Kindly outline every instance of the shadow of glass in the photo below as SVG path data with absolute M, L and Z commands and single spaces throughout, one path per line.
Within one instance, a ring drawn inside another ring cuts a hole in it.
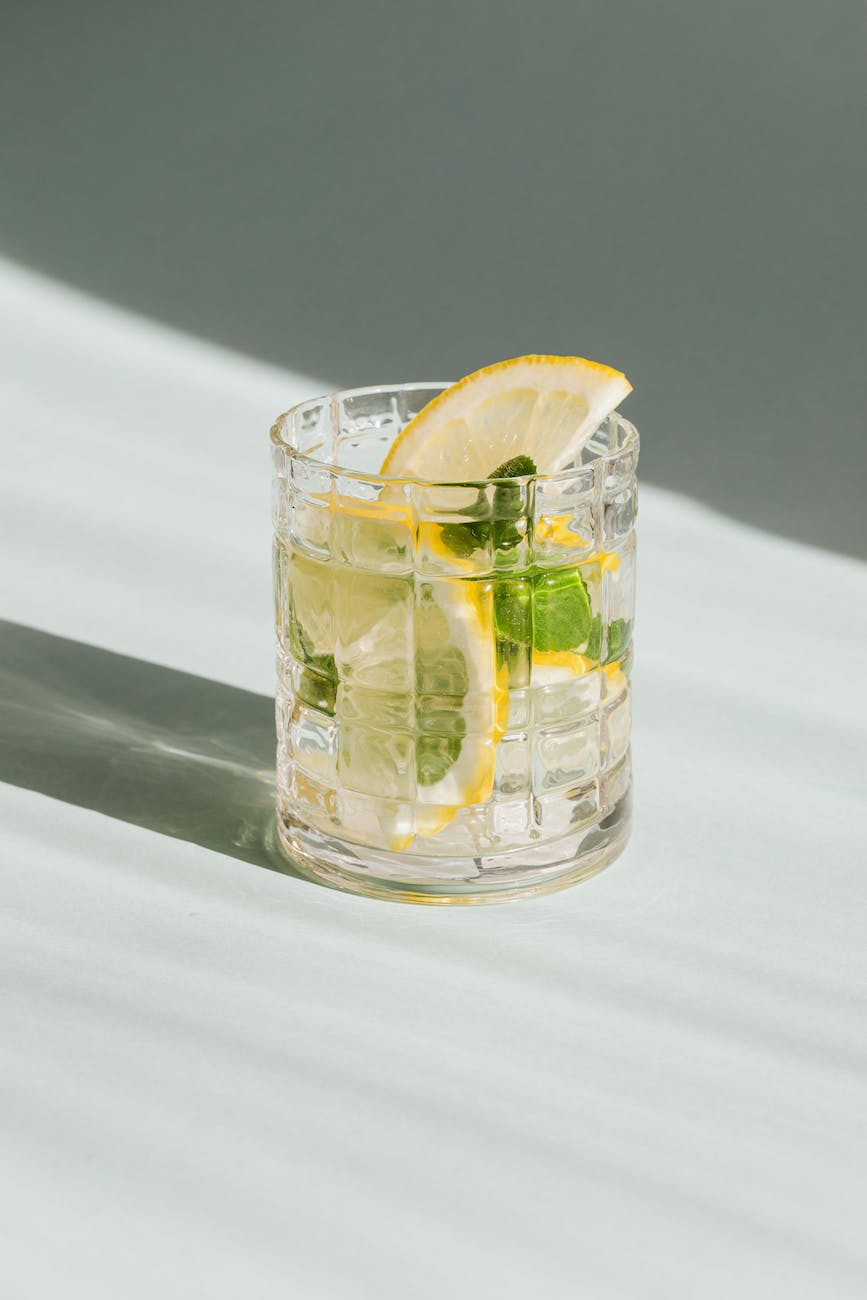
M 271 869 L 297 874 L 275 845 L 273 808 L 275 734 L 272 698 L 0 620 L 0 780 Z

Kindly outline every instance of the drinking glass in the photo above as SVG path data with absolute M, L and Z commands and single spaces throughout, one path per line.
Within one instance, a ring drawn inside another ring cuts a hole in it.
M 413 383 L 345 391 L 303 402 L 279 418 L 271 430 L 274 471 L 274 587 L 278 646 L 277 725 L 277 824 L 283 849 L 302 871 L 339 888 L 377 897 L 429 903 L 473 903 L 548 892 L 598 872 L 624 849 L 630 827 L 630 679 L 634 612 L 637 431 L 616 412 L 605 419 L 569 469 L 512 480 L 445 483 L 383 476 L 376 471 L 405 424 L 447 385 Z

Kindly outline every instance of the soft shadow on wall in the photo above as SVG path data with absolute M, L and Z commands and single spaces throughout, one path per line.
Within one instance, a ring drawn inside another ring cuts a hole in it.
M 858 435 L 865 409 L 862 253 L 864 80 L 861 8 L 844 0 L 768 0 L 760 6 L 668 1 L 544 0 L 533 6 L 489 0 L 444 0 L 435 6 L 259 3 L 252 9 L 217 0 L 136 6 L 119 22 L 109 0 L 49 3 L 10 9 L 0 56 L 0 111 L 14 127 L 1 142 L 0 243 L 7 254 L 140 311 L 262 357 L 347 384 L 458 376 L 488 361 L 528 351 L 579 352 L 627 369 L 637 388 L 624 410 L 643 430 L 642 475 L 780 533 L 867 555 L 862 502 L 867 446 Z

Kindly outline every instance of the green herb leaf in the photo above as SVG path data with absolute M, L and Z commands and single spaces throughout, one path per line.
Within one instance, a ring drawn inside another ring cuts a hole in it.
M 470 557 L 478 549 L 485 546 L 488 537 L 490 533 L 490 524 L 483 521 L 469 523 L 452 523 L 443 525 L 441 531 L 441 539 L 457 558 L 465 559 Z
M 622 657 L 623 652 L 630 641 L 632 628 L 631 621 L 623 619 L 616 619 L 609 623 L 606 664 Z
M 416 738 L 415 746 L 417 779 L 421 786 L 431 786 L 441 781 L 459 758 L 466 726 L 463 715 L 453 715 L 458 735 L 443 735 L 423 733 Z
M 334 656 L 330 653 L 320 655 L 310 655 L 299 679 L 297 694 L 298 698 L 307 705 L 331 716 L 335 713 L 338 678 Z
M 532 639 L 532 579 L 527 576 L 501 578 L 494 583 L 493 602 L 498 665 L 507 667 L 512 685 L 525 685 L 528 659 L 527 651 Z
M 290 631 L 293 652 L 296 658 L 303 666 L 297 689 L 297 696 L 300 701 L 332 717 L 335 711 L 338 677 L 334 656 L 330 653 L 316 654 L 313 650 L 312 643 L 297 618 L 293 615 Z
M 532 633 L 532 579 L 525 577 L 507 577 L 499 580 L 495 583 L 493 597 L 495 626 L 498 637 L 522 645 L 530 645 Z
M 490 474 L 488 476 L 489 480 L 514 479 L 534 476 L 537 472 L 537 467 L 532 458 L 526 455 L 518 455 L 506 461 Z
M 578 568 L 539 573 L 534 585 L 534 604 L 533 635 L 535 647 L 542 651 L 580 650 L 588 645 L 593 629 L 593 616 L 588 588 Z
M 596 614 L 592 620 L 586 646 L 580 652 L 592 660 L 598 662 L 601 655 L 602 633 L 602 619 L 600 614 Z
M 492 536 L 494 547 L 498 552 L 507 552 L 519 545 L 524 534 L 517 524 L 523 513 L 522 491 L 519 485 L 504 480 L 533 476 L 536 472 L 535 462 L 529 456 L 519 455 L 505 462 L 488 476 L 490 481 L 498 481 L 494 491 L 492 514 L 493 522 L 483 519 L 471 522 L 443 525 L 441 539 L 458 558 L 469 558 L 476 550 L 486 546 L 488 538 Z
M 495 489 L 493 502 L 494 526 L 493 538 L 496 551 L 507 551 L 513 549 L 520 544 L 523 534 L 514 521 L 519 520 L 524 512 L 521 487 L 511 482 L 499 482 Z M 518 455 L 505 462 L 489 475 L 489 480 L 510 480 L 535 475 L 536 463 L 527 455 Z

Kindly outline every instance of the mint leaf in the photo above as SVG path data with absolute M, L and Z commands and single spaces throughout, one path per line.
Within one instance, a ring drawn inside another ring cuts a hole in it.
M 523 512 L 522 490 L 516 483 L 506 481 L 499 482 L 494 492 L 493 508 L 494 522 L 493 539 L 495 548 L 499 551 L 507 551 L 519 545 L 523 534 L 512 520 L 518 520 Z M 536 464 L 528 455 L 518 455 L 505 462 L 489 475 L 489 480 L 510 480 L 535 475 Z
M 525 577 L 511 577 L 498 580 L 495 584 L 493 594 L 495 627 L 498 637 L 522 645 L 530 645 L 532 633 L 532 580 Z
M 632 626 L 630 620 L 616 619 L 610 623 L 608 630 L 608 641 L 606 663 L 619 659 L 630 641 Z
M 493 604 L 498 665 L 507 665 L 511 679 L 520 679 L 521 685 L 526 674 L 527 650 L 532 638 L 532 580 L 527 577 L 510 577 L 498 580 L 494 585 Z
M 425 733 L 417 736 L 415 746 L 417 779 L 420 785 L 426 786 L 434 785 L 441 781 L 459 758 L 466 725 L 462 715 L 452 713 L 457 733 L 451 736 Z
M 539 574 L 534 583 L 534 602 L 533 635 L 535 647 L 542 651 L 581 651 L 590 641 L 594 623 L 588 588 L 579 570 L 574 568 Z
M 297 691 L 298 699 L 309 706 L 334 717 L 338 682 L 338 678 L 334 656 L 330 653 L 320 655 L 310 655 L 299 679 Z
M 338 677 L 334 656 L 330 653 L 317 654 L 313 652 L 312 643 L 297 618 L 293 617 L 290 629 L 290 636 L 293 654 L 303 667 L 296 693 L 300 701 L 333 717 L 335 711 Z
M 490 524 L 481 521 L 477 523 L 452 523 L 443 525 L 441 529 L 441 539 L 457 558 L 465 559 L 470 557 L 478 549 L 485 546 L 490 530 Z
M 592 619 L 590 631 L 586 645 L 581 652 L 587 656 L 591 660 L 598 662 L 601 655 L 602 631 L 602 619 L 600 614 L 596 614 Z
M 498 660 L 517 670 L 526 659 L 526 648 L 530 645 L 543 652 L 560 651 L 579 652 L 598 662 L 601 652 L 602 630 L 601 615 L 593 614 L 589 590 L 578 567 L 551 571 L 533 567 L 522 574 L 499 579 L 494 585 L 493 600 Z
M 290 644 L 295 658 L 302 662 L 308 662 L 313 656 L 313 649 L 312 644 L 294 614 L 293 609 L 290 625 Z
M 513 479 L 534 476 L 537 472 L 537 467 L 532 458 L 526 455 L 518 455 L 506 461 L 490 474 L 488 476 L 489 480 Z
M 493 524 L 488 520 L 443 525 L 441 532 L 442 540 L 457 558 L 468 558 L 478 549 L 485 547 L 490 536 L 497 551 L 510 551 L 520 544 L 523 534 L 514 521 L 519 520 L 523 513 L 522 489 L 516 484 L 505 480 L 531 476 L 536 473 L 536 464 L 529 456 L 519 455 L 503 463 L 488 476 L 490 481 L 498 481 L 494 492 L 492 510 Z M 485 500 L 480 492 L 479 504 Z

